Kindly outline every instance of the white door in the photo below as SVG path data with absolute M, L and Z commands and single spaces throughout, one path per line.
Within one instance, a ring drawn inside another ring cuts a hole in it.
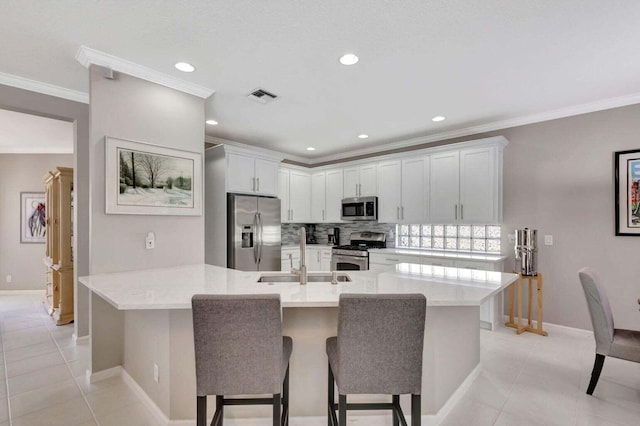
M 431 155 L 430 176 L 430 221 L 435 224 L 448 224 L 457 223 L 459 219 L 459 152 L 455 151 Z
M 331 223 L 337 223 L 341 222 L 341 204 L 343 196 L 343 169 L 337 169 L 335 170 L 327 170 L 326 173 L 326 222 Z
M 311 179 L 311 222 L 317 223 L 326 222 L 326 188 L 325 171 L 312 174 Z
M 254 193 L 255 183 L 254 167 L 255 161 L 253 158 L 241 155 L 230 153 L 228 153 L 226 158 L 227 164 L 227 192 Z
M 278 174 L 279 168 L 277 162 L 273 161 L 259 159 L 255 159 L 256 192 L 260 194 L 271 195 L 277 195 Z
M 278 171 L 278 197 L 281 201 L 281 222 L 286 223 L 290 222 L 291 218 L 290 206 L 289 203 L 290 198 L 289 171 L 282 169 Z
M 311 206 L 311 197 L 310 193 L 311 189 L 311 184 L 310 175 L 304 172 L 293 170 L 289 170 L 289 182 L 290 188 L 289 197 L 289 203 L 291 211 L 291 222 L 300 223 L 306 223 L 311 221 L 311 214 L 310 210 Z
M 421 158 L 402 160 L 402 166 L 401 185 L 402 201 L 400 215 L 401 222 L 408 223 L 428 223 L 429 190 L 428 179 L 428 170 L 429 158 Z M 378 184 L 380 190 L 382 182 Z
M 373 196 L 377 195 L 377 182 L 376 163 L 360 167 L 359 196 Z
M 360 170 L 357 166 L 353 168 L 344 169 L 344 198 L 350 198 L 359 196 Z
M 401 219 L 401 207 L 402 203 L 401 196 L 401 164 L 400 160 L 380 162 L 377 168 L 378 186 L 377 190 L 378 194 L 378 221 L 384 223 L 398 223 Z
M 497 200 L 498 186 L 496 168 L 496 155 L 497 149 L 493 146 L 483 148 L 460 150 L 460 221 L 466 223 L 495 223 L 499 221 L 498 214 L 498 204 Z

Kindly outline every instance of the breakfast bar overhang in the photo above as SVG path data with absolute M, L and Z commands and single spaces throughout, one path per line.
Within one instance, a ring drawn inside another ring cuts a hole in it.
M 326 418 L 327 368 L 325 339 L 337 333 L 338 301 L 340 293 L 423 293 L 427 299 L 422 388 L 422 416 L 442 418 L 456 399 L 479 373 L 480 359 L 479 305 L 486 299 L 498 294 L 516 280 L 518 275 L 498 272 L 413 264 L 400 264 L 390 272 L 355 271 L 347 273 L 352 281 L 333 284 L 329 282 L 287 283 L 258 282 L 260 276 L 275 273 L 245 272 L 203 264 L 167 268 L 95 275 L 80 278 L 80 282 L 90 290 L 91 340 L 91 382 L 119 373 L 136 384 L 146 395 L 148 404 L 158 418 L 170 425 L 195 419 L 196 392 L 191 297 L 195 294 L 281 294 L 283 334 L 293 337 L 293 353 L 290 363 L 290 417 Z M 232 418 L 269 418 L 270 407 L 247 407 L 232 407 L 225 416 Z M 403 406 L 409 402 L 402 397 Z

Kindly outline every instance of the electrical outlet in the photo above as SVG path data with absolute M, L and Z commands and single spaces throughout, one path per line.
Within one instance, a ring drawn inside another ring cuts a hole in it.
M 510 244 L 514 244 L 515 242 L 515 233 L 511 233 L 507 235 L 508 239 L 508 241 Z
M 553 236 L 551 235 L 545 235 L 544 238 L 544 244 L 549 246 L 553 245 Z
M 12 276 L 13 275 L 9 274 L 7 275 L 6 276 L 6 283 L 11 283 L 12 281 Z
M 154 382 L 159 383 L 159 368 L 157 363 L 154 363 L 153 366 L 154 367 L 153 376 Z
M 153 232 L 149 232 L 146 236 L 145 241 L 145 245 L 146 249 L 154 249 L 155 245 L 155 235 Z

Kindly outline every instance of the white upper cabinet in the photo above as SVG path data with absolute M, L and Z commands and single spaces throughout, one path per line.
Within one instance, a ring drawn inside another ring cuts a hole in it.
M 247 155 L 232 153 L 228 153 L 226 157 L 227 165 L 227 192 L 245 193 L 252 194 L 271 195 L 275 196 L 277 193 L 278 162 L 256 158 Z
M 428 171 L 429 157 L 419 157 L 414 159 L 395 160 L 378 163 L 377 167 L 378 185 L 378 218 L 379 222 L 398 223 L 425 223 L 428 219 L 428 196 L 429 180 Z
M 430 220 L 434 223 L 438 224 L 443 223 L 452 224 L 458 222 L 459 196 L 459 151 L 452 151 L 435 154 L 431 156 L 430 185 Z
M 344 169 L 344 198 L 358 197 L 363 196 L 373 196 L 377 195 L 376 163 L 374 163 Z
M 499 223 L 501 219 L 501 164 L 499 147 L 494 145 L 475 148 L 471 148 L 435 154 L 431 156 L 431 169 L 430 210 L 432 223 Z
M 465 149 L 460 151 L 460 221 L 464 223 L 497 223 L 501 221 L 500 204 L 500 179 L 498 175 L 500 171 L 497 166 L 498 160 L 498 147 L 484 147 L 475 149 Z
M 326 185 L 326 198 L 325 221 L 329 223 L 337 223 L 342 222 L 341 218 L 341 214 L 343 194 L 343 169 L 335 169 L 325 171 Z
M 304 223 L 311 222 L 311 178 L 309 174 L 305 172 L 297 170 L 280 168 L 279 173 L 279 191 L 278 195 L 281 200 L 281 221 L 284 223 Z
M 315 223 L 326 222 L 326 172 L 318 172 L 311 175 L 311 221 Z

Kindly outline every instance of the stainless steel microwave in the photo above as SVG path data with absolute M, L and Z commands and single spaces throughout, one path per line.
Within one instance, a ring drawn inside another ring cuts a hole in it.
M 342 200 L 341 219 L 343 220 L 358 221 L 377 221 L 378 213 L 377 197 L 373 196 L 369 197 L 362 197 L 346 198 Z

